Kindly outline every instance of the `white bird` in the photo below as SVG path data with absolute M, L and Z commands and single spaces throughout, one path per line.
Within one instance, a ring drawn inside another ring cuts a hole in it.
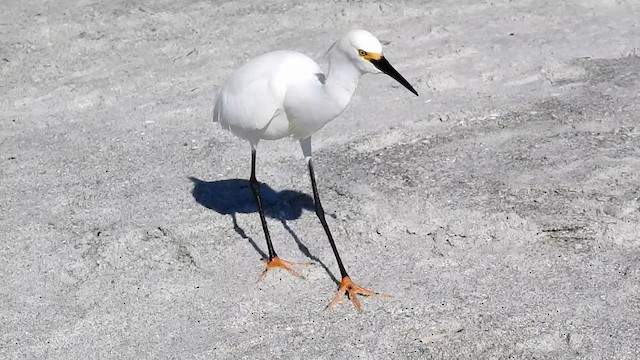
M 267 264 L 259 279 L 263 278 L 267 271 L 277 267 L 282 268 L 297 276 L 302 277 L 290 267 L 294 264 L 279 258 L 274 249 L 269 233 L 260 196 L 259 185 L 255 175 L 256 151 L 259 141 L 292 138 L 299 140 L 310 174 L 316 213 L 325 231 L 337 261 L 342 278 L 338 292 L 328 307 L 335 305 L 346 292 L 358 311 L 362 311 L 357 295 L 373 296 L 378 293 L 360 287 L 351 281 L 342 262 L 327 223 L 318 192 L 311 158 L 312 154 L 311 135 L 341 114 L 350 102 L 361 76 L 367 73 L 385 73 L 403 85 L 414 94 L 418 95 L 414 88 L 394 69 L 384 57 L 381 44 L 377 38 L 365 30 L 350 31 L 331 46 L 327 53 L 329 66 L 326 75 L 315 61 L 303 54 L 293 51 L 272 51 L 254 58 L 244 64 L 231 74 L 219 92 L 213 112 L 213 120 L 237 136 L 250 142 L 252 151 L 250 184 L 258 208 L 270 258 L 264 260 Z

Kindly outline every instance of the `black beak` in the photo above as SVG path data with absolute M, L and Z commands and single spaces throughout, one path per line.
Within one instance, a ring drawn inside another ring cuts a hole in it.
M 381 57 L 379 60 L 371 59 L 370 62 L 378 69 L 384 73 L 388 75 L 400 83 L 404 86 L 410 91 L 417 96 L 419 96 L 417 92 L 402 75 L 400 75 L 386 59 L 385 57 Z

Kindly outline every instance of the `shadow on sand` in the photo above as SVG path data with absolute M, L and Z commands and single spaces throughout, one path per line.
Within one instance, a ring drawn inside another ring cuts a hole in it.
M 269 257 L 244 230 L 237 224 L 236 213 L 255 213 L 258 220 L 258 210 L 251 190 L 249 181 L 245 179 L 230 179 L 214 181 L 204 181 L 193 177 L 189 177 L 194 186 L 192 192 L 193 197 L 199 204 L 220 214 L 231 216 L 235 231 L 243 238 L 247 240 L 262 258 Z M 284 227 L 292 236 L 301 252 L 308 258 L 321 265 L 329 275 L 335 283 L 339 283 L 336 278 L 322 261 L 313 255 L 289 226 L 287 220 L 299 219 L 303 210 L 315 211 L 314 202 L 310 196 L 301 192 L 290 190 L 276 191 L 264 183 L 260 183 L 260 193 L 264 208 L 265 216 L 279 220 Z

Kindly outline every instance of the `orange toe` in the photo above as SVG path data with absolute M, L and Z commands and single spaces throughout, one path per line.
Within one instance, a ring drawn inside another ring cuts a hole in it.
M 268 271 L 276 268 L 280 268 L 285 270 L 294 276 L 303 279 L 305 278 L 299 273 L 291 268 L 291 267 L 295 265 L 304 266 L 308 266 L 310 263 L 296 263 L 281 259 L 277 255 L 270 260 L 266 259 L 261 260 L 267 264 L 265 268 L 256 281 L 258 282 L 262 281 L 266 275 Z
M 363 312 L 361 304 L 356 295 L 370 296 L 381 295 L 376 292 L 364 288 L 357 285 L 346 275 L 340 282 L 338 291 L 334 298 L 327 306 L 327 308 L 331 307 L 337 304 L 345 293 L 347 295 L 355 307 L 359 312 Z M 388 297 L 388 295 L 383 295 L 384 297 Z

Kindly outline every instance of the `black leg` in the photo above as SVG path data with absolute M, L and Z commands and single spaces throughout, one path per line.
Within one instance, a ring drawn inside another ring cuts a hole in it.
M 273 247 L 272 243 L 268 229 L 261 201 L 259 187 L 260 184 L 257 180 L 255 175 L 256 155 L 256 150 L 252 149 L 251 175 L 250 180 L 250 185 L 258 208 L 261 221 L 267 244 L 269 256 L 269 261 L 270 261 L 277 256 Z
M 309 157 L 308 164 L 314 198 L 315 207 L 315 211 L 325 231 L 337 261 L 342 278 L 348 277 L 348 276 L 340 257 L 335 243 L 325 218 L 325 214 L 321 204 L 319 194 L 317 189 L 315 177 L 311 159 Z

